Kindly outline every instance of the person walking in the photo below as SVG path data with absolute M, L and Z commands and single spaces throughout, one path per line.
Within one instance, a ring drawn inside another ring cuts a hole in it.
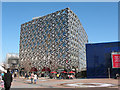
M 57 79 L 59 79 L 60 74 L 58 72 L 57 75 Z
M 34 79 L 34 84 L 36 84 L 37 80 L 37 74 L 35 72 Z
M 2 78 L 2 75 L 0 75 L 0 87 L 4 88 L 4 82 Z
M 117 80 L 119 78 L 119 74 L 117 72 L 116 77 Z
M 1 74 L 2 78 L 4 76 L 4 72 L 2 72 Z
M 7 73 L 5 73 L 3 77 L 4 85 L 5 90 L 10 90 L 11 84 L 11 83 L 13 80 L 12 75 L 9 70 L 10 69 L 7 69 Z
M 31 75 L 31 83 L 33 83 L 34 74 L 32 72 Z
M 17 76 L 17 72 L 14 72 L 14 78 L 18 77 Z

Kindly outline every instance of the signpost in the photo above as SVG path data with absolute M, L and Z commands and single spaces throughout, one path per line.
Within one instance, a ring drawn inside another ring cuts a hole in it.
M 115 68 L 117 69 L 120 68 L 120 52 L 113 52 L 111 53 L 112 63 L 112 68 L 116 69 Z M 108 73 L 110 79 L 110 68 L 108 68 Z
M 113 52 L 111 53 L 112 63 L 112 68 L 116 69 L 115 68 L 117 69 L 120 68 L 120 52 Z M 110 80 L 110 68 L 108 66 L 108 76 Z
M 109 78 L 110 80 L 110 68 L 108 68 L 108 72 Z
M 120 52 L 112 52 L 112 68 L 120 68 Z

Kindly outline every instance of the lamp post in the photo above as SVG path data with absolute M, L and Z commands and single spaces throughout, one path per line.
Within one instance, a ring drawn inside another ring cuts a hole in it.
M 110 80 L 110 68 L 108 68 L 108 76 Z

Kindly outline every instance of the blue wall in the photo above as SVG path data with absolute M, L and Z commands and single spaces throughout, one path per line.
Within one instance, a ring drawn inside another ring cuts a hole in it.
M 110 68 L 111 76 L 111 78 L 114 78 L 116 73 L 119 73 L 120 75 L 120 69 L 112 68 L 112 60 L 111 55 L 112 51 L 116 52 L 120 51 L 120 42 L 113 42 L 109 43 L 102 43 L 90 44 L 86 44 L 86 52 L 87 68 L 87 78 L 108 78 L 108 68 Z

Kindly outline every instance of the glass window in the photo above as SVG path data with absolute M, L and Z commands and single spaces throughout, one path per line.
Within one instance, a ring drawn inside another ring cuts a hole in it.
M 44 30 L 46 30 L 46 26 L 45 25 Z
M 57 28 L 55 28 L 55 31 L 57 31 Z
M 24 42 L 27 43 L 27 40 Z
M 62 17 L 59 19 L 62 20 L 64 18 Z
M 37 43 L 34 43 L 34 47 L 36 44 Z
M 48 34 L 48 38 L 50 38 L 50 34 Z
M 34 40 L 34 38 L 32 38 L 32 43 Z
M 50 28 L 50 25 L 47 27 Z
M 50 54 L 52 54 L 52 50 L 51 49 Z
M 38 47 L 40 43 L 38 41 L 37 43 Z
M 42 36 L 44 33 L 45 32 L 42 32 Z
M 28 35 L 27 38 L 28 40 Z
M 66 37 L 66 41 L 67 40 L 70 38 Z
M 32 52 L 34 49 L 35 48 L 32 48 Z
M 65 58 L 65 54 L 63 54 L 62 57 Z
M 44 39 L 46 39 L 46 36 L 44 34 Z
M 60 52 L 62 52 L 62 49 L 60 49 Z
M 60 27 L 60 30 L 62 30 L 62 27 Z
M 60 15 L 60 12 L 58 12 L 57 15 Z
M 30 42 L 30 47 L 32 47 L 32 44 Z
M 41 44 L 43 45 L 44 43 L 42 40 Z
M 38 33 L 38 28 L 36 30 Z
M 48 24 L 48 21 L 46 21 L 46 24 Z
M 34 25 L 34 28 L 38 27 L 36 26 L 38 25 Z
M 60 42 L 61 41 L 64 39 L 60 38 Z
M 48 45 L 48 49 L 50 49 L 50 45 Z
M 57 42 L 58 41 L 56 37 L 55 42 Z
M 48 34 L 48 30 L 47 29 L 46 34 Z
M 26 39 L 25 35 L 24 38 L 25 39 Z
M 31 25 L 31 30 L 33 28 Z
M 56 22 L 58 20 L 56 17 Z
M 59 44 L 59 48 L 61 45 L 62 44 Z
M 38 31 L 38 35 L 39 37 L 39 33 Z
M 48 54 L 48 51 L 46 51 L 46 54 Z
M 22 41 L 22 44 L 24 44 L 24 41 Z
M 30 38 L 32 38 L 32 35 L 30 35 Z
M 58 24 L 57 22 L 58 26 L 60 25 L 59 21 Z
M 34 34 L 34 37 L 36 37 L 36 34 Z
M 58 36 L 60 36 L 60 32 L 59 31 Z
M 61 12 L 64 14 L 65 12 L 66 11 Z
M 68 51 L 68 48 L 66 48 L 65 51 Z
M 21 34 L 24 36 L 24 33 Z
M 35 31 L 36 30 L 32 30 L 33 34 Z
M 25 45 L 22 46 L 25 48 Z
M 60 55 L 58 53 L 58 58 L 60 58 Z
M 63 21 L 63 24 L 65 24 L 65 21 Z
M 63 44 L 63 48 L 65 45 L 65 41 Z
M 63 37 L 66 33 L 67 32 L 63 32 Z
M 27 49 L 29 46 L 29 44 L 27 44 Z
M 46 42 L 45 40 L 46 44 L 48 43 L 47 39 Z
M 42 47 L 45 48 L 45 46 Z
M 26 31 L 26 28 L 23 30 Z
M 37 38 L 36 36 L 36 40 L 37 42 Z

